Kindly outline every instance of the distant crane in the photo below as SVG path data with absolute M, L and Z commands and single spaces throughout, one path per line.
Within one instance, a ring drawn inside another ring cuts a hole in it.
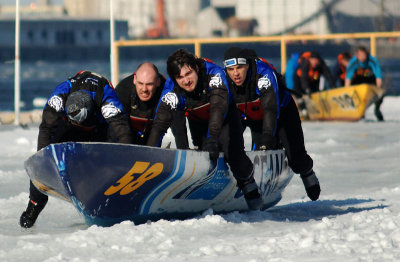
M 154 26 L 146 30 L 146 37 L 151 38 L 163 38 L 168 37 L 168 33 L 167 22 L 165 18 L 164 11 L 164 0 L 154 0 L 157 1 L 156 6 L 156 10 L 154 20 Z

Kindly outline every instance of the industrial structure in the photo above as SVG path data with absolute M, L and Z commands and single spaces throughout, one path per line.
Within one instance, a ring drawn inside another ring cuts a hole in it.
M 90 0 L 27 0 L 21 7 L 21 48 L 28 51 L 36 48 L 36 52 L 22 52 L 22 59 L 51 58 L 56 59 L 75 58 L 108 58 L 110 31 L 109 27 L 110 9 L 109 1 L 113 1 L 113 12 L 116 28 L 115 40 L 177 38 L 207 38 L 311 34 L 315 35 L 337 33 L 395 31 L 400 29 L 400 1 L 396 0 L 110 0 L 106 1 Z M 10 60 L 14 46 L 14 5 L 4 5 L 0 3 L 0 60 Z
M 400 1 L 396 0 L 113 0 L 114 14 L 117 20 L 126 20 L 128 24 L 128 35 L 129 39 L 140 38 L 155 38 L 230 37 L 256 35 L 261 36 L 287 34 L 302 34 L 306 33 L 317 34 L 360 32 L 389 31 L 398 30 L 400 26 Z M 26 14 L 40 14 L 44 16 L 59 16 L 64 15 L 75 18 L 109 19 L 109 8 L 108 1 L 88 0 L 35 0 L 29 5 L 21 6 L 22 17 Z M 0 18 L 14 13 L 13 6 L 0 5 Z

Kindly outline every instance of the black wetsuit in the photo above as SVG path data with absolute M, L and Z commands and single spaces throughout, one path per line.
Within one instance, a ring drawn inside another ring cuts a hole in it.
M 108 139 L 108 128 L 112 129 L 119 143 L 131 143 L 131 136 L 127 122 L 126 116 L 123 112 L 123 108 L 117 97 L 116 93 L 107 79 L 89 71 L 83 71 L 57 86 L 47 102 L 42 114 L 42 121 L 39 127 L 38 144 L 37 149 L 39 150 L 53 143 L 68 142 L 106 142 Z M 69 94 L 79 90 L 84 90 L 89 92 L 94 104 L 94 113 L 80 125 L 73 124 L 69 121 L 66 113 L 65 104 Z M 31 182 L 30 185 L 30 199 L 38 203 L 43 203 L 47 202 L 48 196 L 41 193 Z
M 150 133 L 151 128 L 154 117 L 157 104 L 158 104 L 165 81 L 165 77 L 159 74 L 160 80 L 160 86 L 156 88 L 155 92 L 152 98 L 148 101 L 141 101 L 138 96 L 136 91 L 136 87 L 133 82 L 134 78 L 134 74 L 133 73 L 119 82 L 115 90 L 119 99 L 121 102 L 125 111 L 129 117 L 130 126 L 133 140 L 133 144 L 145 145 L 147 143 L 147 139 Z
M 166 81 L 165 77 L 159 73 L 160 85 L 156 90 L 152 98 L 148 101 L 141 101 L 138 96 L 136 91 L 136 87 L 133 82 L 134 78 L 134 74 L 131 75 L 120 81 L 116 88 L 117 95 L 123 106 L 124 110 L 129 116 L 129 122 L 132 134 L 133 144 L 146 145 L 152 127 L 157 105 L 158 105 L 164 85 Z M 181 125 L 175 125 L 176 120 L 172 122 L 171 129 L 175 137 L 179 137 L 179 139 L 175 139 L 177 148 L 184 149 L 188 149 L 186 126 L 179 129 Z M 181 120 L 186 121 L 182 116 Z M 174 115 L 174 119 L 179 117 Z
M 236 86 L 232 80 L 228 77 L 230 88 L 235 94 L 236 102 L 242 115 L 242 123 L 244 128 L 249 127 L 251 131 L 252 139 L 252 149 L 257 150 L 262 149 L 271 150 L 284 147 L 289 161 L 289 165 L 295 173 L 303 174 L 311 170 L 313 166 L 313 162 L 311 158 L 307 153 L 304 144 L 304 138 L 299 115 L 297 107 L 292 97 L 285 86 L 282 76 L 275 69 L 263 59 L 253 58 L 250 63 L 248 72 L 243 86 Z
M 316 68 L 312 68 L 309 61 L 309 56 L 310 52 L 305 52 L 300 56 L 297 69 L 294 78 L 294 92 L 298 98 L 299 95 L 308 94 L 319 91 L 320 76 L 323 75 L 326 79 L 330 88 L 335 88 L 335 83 L 333 77 L 328 67 L 322 58 L 318 58 L 319 62 L 318 66 Z
M 253 177 L 252 171 L 254 166 L 245 153 L 244 149 L 243 132 L 238 111 L 235 105 L 228 87 L 224 71 L 219 67 L 208 61 L 204 61 L 198 72 L 198 82 L 194 92 L 186 92 L 176 84 L 171 78 L 167 79 L 157 111 L 153 126 L 148 142 L 149 147 L 159 145 L 164 134 L 170 126 L 174 116 L 174 112 L 183 112 L 188 119 L 194 146 L 199 146 L 199 149 L 207 149 L 205 145 L 208 141 L 213 140 L 218 144 L 219 150 L 224 152 L 224 157 L 238 182 L 239 186 Z M 186 123 L 179 121 L 183 125 Z

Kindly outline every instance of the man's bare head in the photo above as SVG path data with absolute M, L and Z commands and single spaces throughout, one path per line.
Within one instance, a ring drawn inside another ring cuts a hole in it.
M 149 62 L 145 62 L 139 65 L 135 73 L 134 78 L 134 84 L 136 87 L 136 91 L 138 96 L 140 100 L 145 102 L 150 100 L 153 96 L 160 84 L 159 73 L 157 67 L 153 64 Z

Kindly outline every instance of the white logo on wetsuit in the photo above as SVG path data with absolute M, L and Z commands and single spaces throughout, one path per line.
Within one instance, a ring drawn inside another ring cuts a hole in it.
M 120 109 L 113 105 L 113 103 L 109 103 L 111 104 L 106 104 L 101 107 L 101 110 L 103 117 L 106 119 L 117 115 L 122 112 L 121 111 Z
M 209 84 L 210 87 L 217 87 L 217 88 L 221 86 L 222 86 L 222 80 L 220 74 L 220 73 L 216 74 L 215 76 L 211 77 Z
M 88 77 L 83 81 L 86 83 L 90 83 L 91 85 L 98 86 L 98 79 L 92 78 L 93 77 Z
M 162 101 L 171 107 L 171 109 L 176 109 L 178 104 L 178 99 L 176 94 L 172 92 L 169 92 L 162 97 Z
M 266 91 L 271 85 L 271 83 L 267 75 L 264 75 L 263 77 L 258 80 L 258 86 L 259 90 L 265 89 Z
M 63 99 L 59 96 L 54 96 L 50 98 L 48 102 L 48 105 L 53 108 L 58 112 L 62 111 L 64 108 L 63 103 Z

